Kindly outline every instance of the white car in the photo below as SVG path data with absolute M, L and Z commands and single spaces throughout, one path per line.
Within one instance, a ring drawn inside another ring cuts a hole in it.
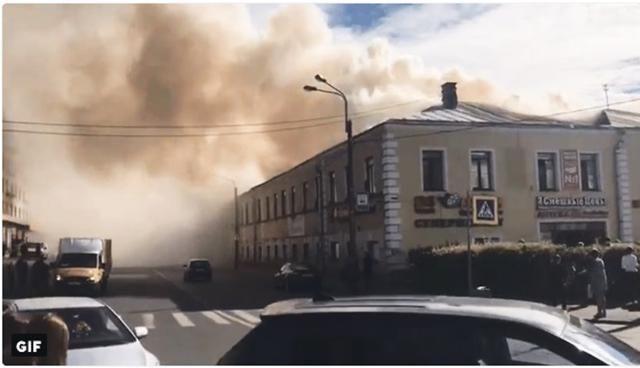
M 43 298 L 12 299 L 13 308 L 17 313 L 31 316 L 48 313 L 54 313 L 63 319 L 66 323 L 70 334 L 69 349 L 67 356 L 67 365 L 94 365 L 109 366 L 116 365 L 139 366 L 148 366 L 159 365 L 159 361 L 155 356 L 144 348 L 138 339 L 147 336 L 149 330 L 145 327 L 135 327 L 133 332 L 125 323 L 111 308 L 102 302 L 92 298 L 84 297 L 43 297 Z

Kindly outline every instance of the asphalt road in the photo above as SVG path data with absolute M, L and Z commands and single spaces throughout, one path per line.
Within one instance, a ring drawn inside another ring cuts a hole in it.
M 142 344 L 159 358 L 161 364 L 182 365 L 214 365 L 222 355 L 259 323 L 260 310 L 269 303 L 292 297 L 274 291 L 270 279 L 261 274 L 249 272 L 240 274 L 232 271 L 214 270 L 213 281 L 209 283 L 184 283 L 182 279 L 182 268 L 172 267 L 152 269 L 123 269 L 113 270 L 107 294 L 101 298 L 117 312 L 131 327 L 140 326 L 147 326 L 150 332 L 148 336 L 142 339 Z

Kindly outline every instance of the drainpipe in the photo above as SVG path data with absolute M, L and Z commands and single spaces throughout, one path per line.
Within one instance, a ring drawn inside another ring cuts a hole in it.
M 633 234 L 632 215 L 630 189 L 630 174 L 627 150 L 625 143 L 625 130 L 619 130 L 619 136 L 615 148 L 614 156 L 615 164 L 616 191 L 618 220 L 618 237 L 624 242 L 633 242 Z

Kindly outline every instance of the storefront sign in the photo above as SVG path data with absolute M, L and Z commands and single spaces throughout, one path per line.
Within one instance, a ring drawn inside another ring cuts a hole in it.
M 606 199 L 602 197 L 558 197 L 536 196 L 537 209 L 556 208 L 578 208 L 601 207 L 606 207 Z
M 448 193 L 443 196 L 439 197 L 438 198 L 438 199 L 442 206 L 449 209 L 454 208 L 460 208 L 462 203 L 462 196 L 461 198 L 458 194 L 452 193 L 454 194 Z
M 435 196 L 416 196 L 414 199 L 414 209 L 416 213 L 429 214 L 435 213 Z
M 602 210 L 593 210 L 571 209 L 556 209 L 554 210 L 546 210 L 538 211 L 537 216 L 539 218 L 543 218 L 547 219 L 552 218 L 584 218 L 588 219 L 595 218 L 608 218 L 608 211 Z
M 562 188 L 565 190 L 579 190 L 578 156 L 578 152 L 575 150 L 564 150 L 560 152 L 561 156 L 562 168 Z
M 305 235 L 304 224 L 304 216 L 300 215 L 296 216 L 287 218 L 288 230 L 288 235 L 291 236 L 303 236 Z
M 438 228 L 461 227 L 467 227 L 467 219 L 418 219 L 414 221 L 414 226 L 417 228 Z M 473 224 L 472 227 L 482 226 L 482 224 Z M 502 218 L 500 218 L 498 224 L 502 226 Z

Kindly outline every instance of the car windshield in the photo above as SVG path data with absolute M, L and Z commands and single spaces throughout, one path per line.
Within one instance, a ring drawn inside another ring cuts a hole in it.
M 293 271 L 302 272 L 310 272 L 311 270 L 310 268 L 304 265 L 294 264 L 293 265 L 292 263 L 291 268 Z
M 190 263 L 190 267 L 195 268 L 209 268 L 210 266 L 209 262 L 205 260 L 197 260 L 195 261 L 191 261 Z
M 82 268 L 89 267 L 97 267 L 98 263 L 98 259 L 97 254 L 73 253 L 68 253 L 62 255 L 58 264 L 58 267 L 63 268 L 69 268 L 78 267 Z
M 120 320 L 106 307 L 95 307 L 91 308 L 71 308 L 29 311 L 28 314 L 33 315 L 43 315 L 47 313 L 52 313 L 62 318 L 65 322 L 69 330 L 69 349 L 80 349 L 105 346 L 117 345 L 135 342 L 136 338 L 132 334 Z

